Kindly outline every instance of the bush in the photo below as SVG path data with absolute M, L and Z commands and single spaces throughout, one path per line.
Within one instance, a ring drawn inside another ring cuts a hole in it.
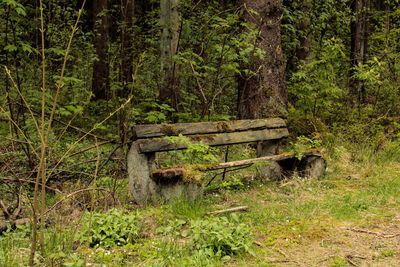
M 81 233 L 79 238 L 81 242 L 87 242 L 89 234 L 89 246 L 93 246 L 108 247 L 123 246 L 130 243 L 135 243 L 140 231 L 139 218 L 140 218 L 138 214 L 133 212 L 126 214 L 123 210 L 112 209 L 105 213 L 99 213 L 93 212 L 90 226 L 90 213 L 85 214 Z M 90 228 L 90 234 L 88 233 Z

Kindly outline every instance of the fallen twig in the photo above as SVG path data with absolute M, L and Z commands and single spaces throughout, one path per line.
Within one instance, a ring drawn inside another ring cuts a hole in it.
M 400 233 L 396 234 L 387 234 L 381 236 L 384 238 L 393 238 L 399 236 L 400 236 Z
M 400 236 L 400 233 L 396 234 L 386 234 L 378 232 L 373 232 L 368 230 L 353 228 L 347 228 L 347 230 L 350 230 L 356 232 L 370 234 L 385 238 L 391 238 L 395 237 Z
M 290 263 L 290 262 L 298 264 L 298 262 L 294 260 L 286 259 L 282 259 L 284 260 L 268 260 L 267 263 Z
M 354 259 L 353 258 L 363 259 L 365 260 L 368 258 L 358 255 L 349 255 L 351 254 L 347 255 L 346 257 Z
M 248 208 L 248 206 L 241 206 L 237 207 L 228 209 L 222 210 L 206 213 L 207 217 L 209 215 L 218 215 L 224 213 L 233 212 L 242 211 L 246 211 Z
M 350 265 L 355 266 L 357 267 L 358 265 L 354 262 L 352 260 L 352 256 L 350 255 L 348 255 L 344 258 L 346 258 L 346 260 Z
M 255 244 L 258 246 L 263 247 L 266 246 L 262 243 L 257 241 L 254 241 L 254 245 Z
M 378 232 L 374 232 L 367 230 L 355 228 L 349 228 L 347 229 L 355 232 L 370 234 L 379 236 L 382 235 L 382 234 Z

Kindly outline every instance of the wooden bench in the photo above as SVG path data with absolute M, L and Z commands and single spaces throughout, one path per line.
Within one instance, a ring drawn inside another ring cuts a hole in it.
M 201 142 L 210 146 L 217 146 L 256 142 L 258 146 L 258 158 L 239 161 L 208 165 L 204 165 L 201 169 L 193 170 L 197 175 L 199 171 L 215 170 L 250 164 L 262 160 L 276 161 L 293 158 L 294 154 L 290 153 L 275 156 L 279 141 L 289 135 L 285 122 L 279 118 L 268 118 L 270 119 L 246 120 L 240 120 L 225 122 L 210 122 L 142 125 L 136 125 L 133 129 L 133 141 L 127 155 L 127 164 L 130 190 L 136 202 L 142 204 L 149 200 L 156 201 L 163 201 L 178 197 L 184 197 L 193 199 L 199 197 L 203 191 L 203 183 L 189 182 L 182 178 L 187 175 L 188 170 L 184 168 L 155 169 L 155 163 L 156 152 L 168 151 L 188 148 L 185 144 L 171 141 L 162 137 L 183 135 L 193 143 Z M 305 156 L 320 157 L 312 152 L 305 152 Z

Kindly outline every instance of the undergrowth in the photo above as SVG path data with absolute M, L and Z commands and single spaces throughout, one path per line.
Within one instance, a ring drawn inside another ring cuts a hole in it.
M 335 144 L 325 144 L 328 163 L 327 173 L 324 177 L 314 178 L 287 177 L 283 180 L 270 180 L 259 177 L 253 180 L 242 181 L 238 178 L 254 175 L 253 169 L 246 169 L 233 173 L 228 173 L 225 181 L 216 180 L 210 185 L 211 191 L 200 201 L 177 200 L 165 205 L 139 207 L 126 202 L 123 207 L 101 211 L 97 207 L 92 215 L 87 211 L 75 207 L 74 219 L 61 221 L 57 218 L 46 226 L 45 238 L 48 254 L 43 256 L 39 250 L 35 259 L 36 265 L 57 266 L 82 266 L 89 264 L 104 264 L 112 266 L 131 266 L 135 265 L 156 266 L 187 266 L 258 265 L 263 260 L 268 261 L 272 255 L 279 255 L 282 250 L 298 249 L 314 241 L 323 242 L 324 248 L 332 245 L 324 241 L 336 231 L 338 225 L 353 225 L 353 227 L 364 227 L 378 223 L 388 224 L 400 214 L 400 166 L 399 147 L 396 141 L 387 142 L 379 150 L 369 145 L 354 144 L 337 140 Z M 6 231 L 0 237 L 0 260 L 4 266 L 26 266 L 27 244 L 32 228 L 30 224 Z M 386 247 L 370 260 L 371 264 L 398 259 L 399 255 L 393 248 Z M 249 208 L 245 214 L 205 215 L 211 211 L 218 210 L 246 204 Z M 345 257 L 338 256 L 325 262 L 332 265 L 347 261 Z M 108 178 L 99 178 L 100 183 L 105 186 L 108 182 Z M 118 197 L 124 198 L 124 190 L 120 189 Z M 66 207 L 60 206 L 60 213 Z M 86 201 L 80 197 L 79 201 Z

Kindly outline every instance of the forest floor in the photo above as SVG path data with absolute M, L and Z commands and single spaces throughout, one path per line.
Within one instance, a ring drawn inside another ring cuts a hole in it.
M 227 181 L 207 191 L 202 201 L 194 203 L 179 201 L 164 205 L 148 205 L 143 208 L 129 203 L 129 197 L 118 208 L 139 212 L 142 229 L 136 244 L 106 249 L 88 247 L 83 243 L 77 242 L 67 229 L 75 229 L 73 223 L 79 221 L 82 212 L 65 204 L 56 211 L 60 214 L 68 214 L 54 221 L 54 227 L 49 227 L 48 243 L 62 243 L 62 252 L 56 251 L 45 259 L 39 255 L 37 259 L 38 265 L 69 266 L 321 266 L 400 266 L 400 156 L 397 147 L 393 146 L 379 152 L 361 148 L 355 152 L 343 147 L 337 147 L 330 153 L 326 175 L 318 179 L 292 177 L 279 181 L 262 180 L 255 175 L 254 169 L 248 169 L 228 177 Z M 242 229 L 250 229 L 252 234 L 251 249 L 253 253 L 243 253 L 223 258 L 197 254 L 192 248 L 196 245 L 190 243 L 189 226 L 194 221 L 211 224 L 216 223 L 213 219 L 226 216 L 232 220 L 232 215 L 206 216 L 207 212 L 225 209 L 238 206 L 248 206 L 248 211 L 233 213 L 237 216 L 236 225 Z M 3 266 L 24 266 L 29 252 L 29 236 L 19 235 L 19 229 L 0 238 L 0 259 L 4 260 Z M 55 238 L 51 231 L 58 231 L 58 235 L 68 239 Z M 247 177 L 247 182 L 241 182 L 242 177 Z M 71 246 L 64 245 L 70 241 Z

